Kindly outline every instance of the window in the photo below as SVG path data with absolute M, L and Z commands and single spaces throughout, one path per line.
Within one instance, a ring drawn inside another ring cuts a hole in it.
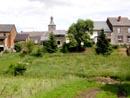
M 60 41 L 57 41 L 57 44 L 60 45 Z
M 123 42 L 123 36 L 118 36 L 118 42 L 121 43 Z
M 127 36 L 127 39 L 130 44 L 130 36 Z
M 117 28 L 117 32 L 120 33 L 121 33 L 121 29 L 119 28 Z
M 130 26 L 128 29 L 128 33 L 130 33 Z
M 34 43 L 37 44 L 38 42 L 38 40 L 34 40 Z
M 6 33 L 3 33 L 3 36 L 6 36 Z

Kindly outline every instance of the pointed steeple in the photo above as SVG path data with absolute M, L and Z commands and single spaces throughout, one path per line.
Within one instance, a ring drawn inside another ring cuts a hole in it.
M 54 32 L 52 31 L 56 30 L 56 25 L 54 23 L 52 15 L 50 19 L 50 24 L 48 26 L 48 31 L 50 32 Z

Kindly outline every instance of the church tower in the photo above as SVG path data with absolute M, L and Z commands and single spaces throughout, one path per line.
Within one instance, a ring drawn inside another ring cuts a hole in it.
M 48 31 L 50 32 L 54 32 L 52 31 L 56 30 L 56 25 L 54 23 L 52 15 L 50 19 L 50 24 L 48 26 Z

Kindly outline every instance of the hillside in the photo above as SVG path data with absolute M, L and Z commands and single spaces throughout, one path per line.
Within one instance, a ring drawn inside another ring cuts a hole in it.
M 108 96 L 106 95 L 113 96 L 108 98 L 116 98 L 119 84 L 112 84 L 110 85 L 104 84 L 100 82 L 95 82 L 98 80 L 94 80 L 91 78 L 98 77 L 109 77 L 117 81 L 122 80 L 122 86 L 128 91 L 130 88 L 130 81 L 129 83 L 130 77 L 130 62 L 130 58 L 125 55 L 122 55 L 119 51 L 119 50 L 114 51 L 112 55 L 110 56 L 95 55 L 90 48 L 86 52 L 82 53 L 72 53 L 64 54 L 60 53 L 50 54 L 44 54 L 43 57 L 35 58 L 37 57 L 28 56 L 22 57 L 15 53 L 13 54 L 1 54 L 0 57 L 0 89 L 0 97 L 3 98 L 7 97 L 14 98 L 18 98 L 22 96 L 22 98 L 67 98 L 66 96 L 70 96 L 68 98 L 73 98 L 77 95 L 81 93 L 80 92 L 88 89 L 97 87 L 103 89 L 97 96 L 97 98 L 102 98 L 99 96 Z M 11 64 L 16 64 L 19 62 L 28 63 L 28 65 L 26 65 L 27 69 L 24 75 L 22 76 L 12 76 L 11 74 L 7 74 L 5 73 L 8 69 Z M 130 98 L 130 94 L 128 92 L 128 98 Z M 111 90 L 110 87 L 114 87 Z

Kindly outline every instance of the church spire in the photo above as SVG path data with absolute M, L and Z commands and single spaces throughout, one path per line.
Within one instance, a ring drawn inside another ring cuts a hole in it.
M 54 32 L 52 31 L 56 30 L 56 25 L 54 23 L 52 15 L 50 19 L 50 24 L 48 26 L 48 31 L 50 32 Z

